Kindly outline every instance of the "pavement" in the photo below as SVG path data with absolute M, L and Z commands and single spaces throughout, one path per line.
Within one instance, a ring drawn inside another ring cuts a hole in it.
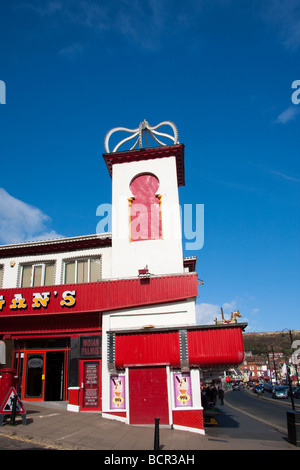
M 15 424 L 9 424 L 9 419 L 6 419 L 0 429 L 0 435 L 19 440 L 29 441 L 33 444 L 41 444 L 50 449 L 63 450 L 98 450 L 107 451 L 143 451 L 152 452 L 154 448 L 154 426 L 132 426 L 113 420 L 102 418 L 101 412 L 71 412 L 66 410 L 66 403 L 40 402 L 22 402 L 27 413 L 26 426 L 22 422 L 21 416 L 17 415 Z M 205 450 L 209 451 L 220 450 L 299 450 L 299 448 L 289 443 L 285 434 L 280 430 L 276 430 L 276 438 L 274 432 L 270 440 L 255 438 L 242 438 L 234 433 L 232 438 L 228 429 L 225 437 L 219 438 L 216 433 L 210 433 L 210 428 L 205 428 L 206 435 L 160 427 L 159 434 L 160 450 L 164 453 L 169 452 Z M 233 410 L 225 403 L 222 409 L 223 413 L 229 413 Z

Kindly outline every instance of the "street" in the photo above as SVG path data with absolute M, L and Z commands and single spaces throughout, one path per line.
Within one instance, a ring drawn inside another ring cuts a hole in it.
M 206 427 L 206 434 L 214 438 L 223 439 L 232 437 L 242 439 L 259 439 L 263 442 L 272 440 L 277 441 L 287 440 L 287 423 L 286 412 L 292 409 L 289 399 L 276 400 L 271 398 L 271 395 L 265 392 L 265 397 L 258 396 L 251 391 L 243 389 L 239 391 L 231 391 L 226 392 L 223 408 L 218 402 L 217 407 L 223 411 L 223 412 L 215 417 L 218 423 L 218 427 Z M 296 400 L 297 404 L 300 401 Z
M 53 448 L 52 447 L 48 447 L 44 445 L 33 442 L 29 439 L 22 438 L 18 438 L 17 436 L 8 437 L 3 434 L 0 431 L 0 449 L 1 451 L 6 450 L 53 450 Z

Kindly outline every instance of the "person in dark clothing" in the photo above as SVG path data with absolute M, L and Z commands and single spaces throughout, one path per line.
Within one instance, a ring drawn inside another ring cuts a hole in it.
M 207 397 L 206 390 L 207 389 L 203 388 L 201 394 L 202 405 L 204 409 L 207 409 L 208 407 L 208 401 Z
M 212 401 L 216 404 L 217 402 L 218 392 L 215 386 L 213 386 L 211 390 L 212 397 Z
M 223 404 L 224 406 L 224 392 L 222 388 L 219 388 L 218 392 L 218 396 L 220 400 L 222 406 Z

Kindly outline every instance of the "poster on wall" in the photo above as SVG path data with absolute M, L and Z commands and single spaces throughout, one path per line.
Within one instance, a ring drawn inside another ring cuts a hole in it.
M 99 361 L 94 361 L 92 362 L 85 362 L 83 372 L 84 389 L 83 394 L 83 408 L 99 408 L 99 398 L 100 394 L 99 387 Z
M 174 391 L 175 407 L 183 407 L 192 406 L 192 397 L 191 382 L 190 373 L 182 373 L 178 372 L 173 374 Z
M 114 375 L 116 376 L 111 376 L 110 381 L 110 408 L 113 409 L 120 410 L 125 409 L 125 376 L 121 375 Z

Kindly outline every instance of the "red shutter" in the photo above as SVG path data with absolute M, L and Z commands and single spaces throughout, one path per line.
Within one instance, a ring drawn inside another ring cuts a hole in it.
M 155 418 L 160 418 L 159 424 L 169 424 L 168 399 L 166 367 L 154 367 L 152 368 L 138 368 L 129 370 L 130 419 L 130 424 L 148 424 L 155 425 Z
M 239 364 L 242 362 L 244 355 L 244 350 L 242 332 L 242 328 L 232 327 L 233 328 L 228 327 L 224 328 L 198 329 L 188 331 L 188 340 L 189 360 L 190 366 L 195 366 L 206 367 L 222 365 L 234 365 Z
M 150 333 L 124 334 L 116 334 L 115 343 L 115 359 L 116 367 L 121 369 L 127 366 L 150 365 L 160 365 L 164 364 L 176 367 L 180 366 L 179 338 L 178 331 Z

